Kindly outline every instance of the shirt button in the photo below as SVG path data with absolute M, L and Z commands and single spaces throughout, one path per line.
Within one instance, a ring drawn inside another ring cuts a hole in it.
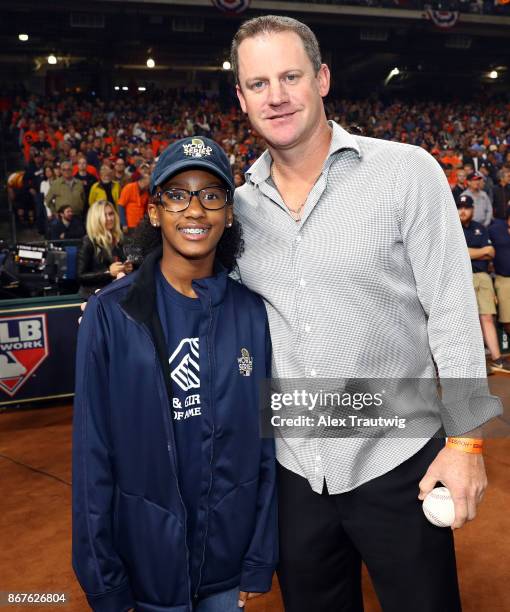
M 316 458 L 316 459 L 319 463 L 321 460 L 321 456 L 317 455 Z
M 304 328 L 305 330 L 305 332 L 309 333 L 311 330 L 311 326 L 308 324 L 306 324 Z
M 299 243 L 300 241 L 301 243 L 302 237 L 299 235 L 298 235 L 295 237 L 295 241 Z
M 315 369 L 311 369 L 310 374 L 313 378 L 314 377 L 318 374 L 317 373 Z
M 299 282 L 299 283 L 301 287 L 305 287 L 306 286 L 306 282 L 302 277 Z

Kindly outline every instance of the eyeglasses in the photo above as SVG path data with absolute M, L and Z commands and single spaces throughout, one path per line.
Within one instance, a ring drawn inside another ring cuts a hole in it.
M 198 197 L 200 203 L 205 210 L 219 210 L 225 207 L 228 201 L 229 195 L 229 190 L 219 187 L 207 187 L 196 191 L 191 191 L 184 189 L 170 189 L 156 194 L 159 198 L 161 206 L 168 212 L 176 213 L 186 210 L 189 206 L 193 196 Z

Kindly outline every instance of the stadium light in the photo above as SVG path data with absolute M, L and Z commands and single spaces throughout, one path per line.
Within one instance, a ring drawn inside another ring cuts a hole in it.
M 489 74 L 489 78 L 493 79 L 497 79 L 498 77 L 498 72 L 496 70 L 492 70 Z
M 228 61 L 224 61 L 222 65 L 223 70 L 225 70 L 227 71 L 231 69 L 231 63 Z
M 122 86 L 122 91 L 127 91 L 129 90 L 128 86 Z
M 28 34 L 20 33 L 18 36 L 19 40 L 23 42 L 25 42 L 29 40 L 29 36 Z
M 120 87 L 118 86 L 114 86 L 114 90 L 117 91 L 121 90 L 120 89 Z
M 156 64 L 155 63 L 154 59 L 150 58 L 148 58 L 146 63 L 148 68 L 154 68 Z
M 139 86 L 138 89 L 138 91 L 143 92 L 147 91 L 146 90 L 146 87 L 142 86 Z
M 400 69 L 399 71 L 398 67 L 394 67 L 389 73 L 384 82 L 385 86 L 388 85 L 388 84 L 393 77 L 399 75 L 400 73 Z
M 48 64 L 53 65 L 57 64 L 57 57 L 52 54 L 48 56 L 47 60 Z

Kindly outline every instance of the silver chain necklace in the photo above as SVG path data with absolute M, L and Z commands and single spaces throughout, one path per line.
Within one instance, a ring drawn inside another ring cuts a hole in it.
M 301 213 L 306 203 L 306 198 L 305 201 L 295 210 L 291 208 L 286 204 L 285 204 L 293 219 L 297 222 L 301 222 Z M 270 174 L 275 186 L 277 186 L 274 174 L 274 162 L 272 162 L 270 168 Z

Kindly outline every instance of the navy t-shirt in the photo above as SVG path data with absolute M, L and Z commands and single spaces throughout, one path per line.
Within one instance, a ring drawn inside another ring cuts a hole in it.
M 463 226 L 464 234 L 468 248 L 482 248 L 491 245 L 491 242 L 487 228 L 478 222 L 472 221 L 467 227 Z M 472 258 L 471 263 L 473 273 L 482 272 L 488 272 L 489 260 L 473 260 Z
M 187 538 L 189 551 L 193 548 L 199 497 L 199 484 L 201 480 L 201 449 L 203 408 L 200 395 L 199 338 L 199 328 L 202 307 L 199 299 L 187 297 L 175 290 L 164 277 L 158 264 L 157 269 L 157 306 L 168 349 L 172 396 L 170 400 L 175 440 L 180 489 L 187 512 Z
M 496 219 L 489 227 L 489 235 L 496 252 L 494 260 L 494 267 L 496 274 L 504 276 L 510 276 L 510 234 L 509 227 L 506 220 Z

